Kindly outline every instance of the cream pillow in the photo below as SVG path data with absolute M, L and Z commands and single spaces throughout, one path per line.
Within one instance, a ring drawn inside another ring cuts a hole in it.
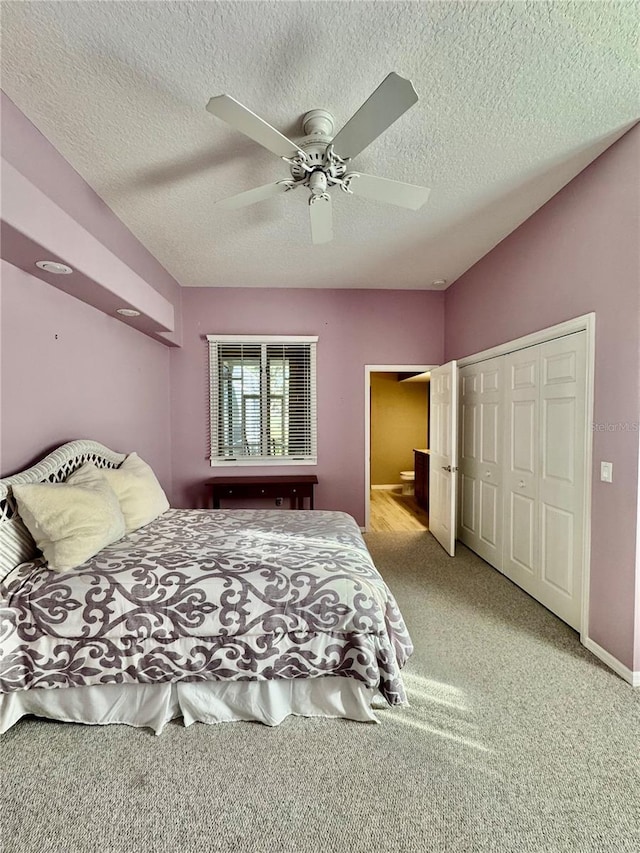
M 106 469 L 102 472 L 118 498 L 125 521 L 126 532 L 129 533 L 152 521 L 169 508 L 169 503 L 151 467 L 134 452 L 128 455 L 119 468 L 115 469 Z
M 108 545 L 122 537 L 125 532 L 125 522 L 117 497 L 99 470 L 92 463 L 87 463 L 70 475 L 64 483 L 56 484 L 46 483 L 15 485 L 12 490 L 17 503 L 19 514 L 51 569 L 61 572 L 76 568 Z

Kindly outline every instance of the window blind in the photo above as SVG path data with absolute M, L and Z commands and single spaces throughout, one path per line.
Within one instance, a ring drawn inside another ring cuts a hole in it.
M 314 464 L 317 460 L 316 376 L 316 338 L 235 336 L 209 336 L 210 372 L 210 405 L 211 465 L 248 462 L 254 464 L 267 462 L 284 464 L 299 463 Z

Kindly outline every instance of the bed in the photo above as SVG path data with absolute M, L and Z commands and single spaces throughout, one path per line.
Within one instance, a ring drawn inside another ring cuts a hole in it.
M 252 719 L 274 726 L 291 714 L 376 721 L 372 705 L 396 706 L 407 703 L 400 671 L 413 649 L 397 604 L 373 563 L 354 519 L 344 513 L 323 511 L 195 510 L 166 509 L 153 520 L 116 540 L 74 569 L 55 572 L 40 554 L 18 511 L 17 495 L 22 484 L 61 483 L 88 463 L 102 470 L 98 477 L 119 469 L 127 457 L 92 441 L 75 441 L 62 446 L 29 470 L 0 480 L 0 563 L 4 576 L 0 583 L 0 732 L 4 732 L 26 714 L 90 724 L 124 723 L 152 728 L 158 735 L 169 720 L 181 716 L 185 725 Z

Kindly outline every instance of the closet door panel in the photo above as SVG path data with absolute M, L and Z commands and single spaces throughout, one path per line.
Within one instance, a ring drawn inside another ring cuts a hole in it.
M 477 533 L 476 525 L 477 521 L 475 490 L 476 482 L 474 478 L 462 474 L 460 478 L 460 532 L 459 537 L 463 542 L 467 541 Z
M 460 453 L 460 473 L 459 477 L 460 489 L 460 528 L 457 536 L 472 548 L 471 542 L 475 542 L 478 534 L 478 513 L 477 509 L 478 497 L 478 482 L 474 464 L 478 456 L 478 444 L 480 433 L 478 426 L 479 407 L 477 403 L 480 376 L 472 367 L 460 370 L 460 420 L 461 430 Z
M 572 596 L 574 579 L 574 551 L 573 547 L 574 533 L 574 521 L 573 514 L 549 505 L 544 504 L 541 515 L 542 521 L 542 582 L 554 588 L 554 592 L 566 596 Z
M 511 402 L 510 459 L 509 470 L 515 475 L 525 476 L 531 478 L 536 476 L 536 460 L 537 401 L 529 399 L 524 400 L 515 400 Z
M 486 465 L 501 465 L 502 461 L 500 457 L 502 450 L 501 443 L 500 417 L 501 413 L 498 401 L 481 403 L 482 431 L 481 462 Z
M 505 372 L 507 377 L 505 439 L 505 492 L 503 573 L 531 594 L 535 594 L 537 567 L 539 563 L 540 545 L 538 537 L 539 518 L 538 507 L 538 483 L 537 472 L 539 461 L 538 441 L 539 421 L 538 397 L 539 393 L 539 352 L 535 346 L 505 356 Z
M 489 548 L 496 549 L 500 538 L 501 513 L 500 498 L 500 491 L 497 485 L 481 480 L 480 483 L 480 503 L 481 507 L 479 536 L 482 542 Z
M 461 485 L 459 539 L 498 569 L 502 564 L 502 533 L 501 529 L 502 507 L 502 437 L 503 358 L 497 357 L 460 369 L 460 400 L 462 429 L 460 439 L 459 481 Z
M 554 480 L 556 486 L 561 489 L 564 485 L 571 488 L 575 485 L 576 400 L 569 397 L 544 399 L 542 403 L 543 411 L 543 438 L 542 477 L 550 483 Z
M 539 600 L 570 625 L 579 629 L 581 618 L 585 475 L 584 455 L 585 451 L 586 359 L 586 333 L 578 333 L 540 345 L 541 371 L 540 406 L 541 412 L 540 447 L 541 459 L 540 478 L 541 544 L 540 589 Z
M 508 539 L 510 550 L 508 556 L 512 574 L 514 569 L 527 572 L 532 578 L 535 574 L 534 556 L 535 544 L 534 538 L 535 532 L 535 521 L 536 513 L 535 500 L 524 495 L 512 492 L 511 496 L 510 519 L 510 535 Z

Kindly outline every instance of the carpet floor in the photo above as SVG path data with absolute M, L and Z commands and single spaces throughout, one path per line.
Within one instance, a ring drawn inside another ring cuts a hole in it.
M 405 671 L 410 707 L 377 711 L 381 725 L 291 717 L 276 729 L 250 723 L 183 726 L 176 720 L 160 735 L 123 726 L 89 727 L 26 718 L 11 729 L 0 742 L 2 853 L 314 853 L 485 853 L 637 853 L 640 849 L 640 695 L 580 646 L 577 634 L 464 547 L 450 560 L 427 533 L 367 534 L 366 539 L 377 564 L 397 598 L 417 648 Z

